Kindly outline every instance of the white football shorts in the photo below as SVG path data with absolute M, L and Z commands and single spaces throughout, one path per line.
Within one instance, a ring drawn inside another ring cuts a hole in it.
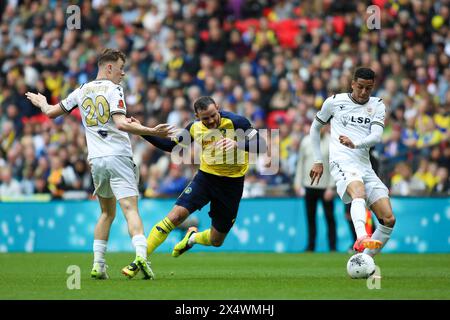
M 363 166 L 353 163 L 347 163 L 332 161 L 330 163 L 330 172 L 336 183 L 337 192 L 344 203 L 348 204 L 353 200 L 346 191 L 346 189 L 350 182 L 355 181 L 360 181 L 365 185 L 366 199 L 366 205 L 369 207 L 378 200 L 382 198 L 389 198 L 389 190 L 379 178 L 371 167 Z
M 139 194 L 137 185 L 139 181 L 139 172 L 138 168 L 131 157 L 123 156 L 104 156 L 90 159 L 91 171 L 95 188 L 94 194 L 104 198 L 111 198 L 115 196 L 117 200 L 132 196 L 138 196 Z

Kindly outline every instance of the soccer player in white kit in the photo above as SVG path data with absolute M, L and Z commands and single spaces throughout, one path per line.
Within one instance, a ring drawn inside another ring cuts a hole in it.
M 380 98 L 370 96 L 374 84 L 375 74 L 370 68 L 358 68 L 355 72 L 351 85 L 352 92 L 333 95 L 325 100 L 320 111 L 316 115 L 310 130 L 315 161 L 310 172 L 311 185 L 322 177 L 323 165 L 320 149 L 320 128 L 330 122 L 331 127 L 330 154 L 330 171 L 336 183 L 338 194 L 345 203 L 351 203 L 351 216 L 357 236 L 353 249 L 358 252 L 363 252 L 373 256 L 379 252 L 389 239 L 395 223 L 387 188 L 378 177 L 372 168 L 369 158 L 369 149 L 381 140 L 384 127 L 385 111 L 385 105 Z M 379 223 L 371 238 L 367 233 L 365 228 L 366 218 L 366 204 L 377 216 Z
M 94 193 L 98 196 L 101 209 L 101 214 L 94 231 L 94 262 L 91 277 L 95 279 L 107 279 L 105 256 L 110 229 L 116 213 L 116 199 L 118 200 L 127 221 L 129 233 L 136 251 L 135 264 L 143 271 L 145 279 L 152 279 L 154 276 L 147 258 L 147 244 L 142 222 L 138 212 L 137 202 L 139 193 L 137 187 L 139 174 L 132 158 L 132 149 L 128 133 L 139 135 L 151 135 L 161 137 L 171 137 L 173 130 L 168 124 L 161 124 L 153 128 L 143 126 L 136 122 L 128 121 L 126 117 L 126 108 L 123 90 L 119 84 L 124 75 L 125 56 L 121 51 L 110 49 L 105 49 L 98 59 L 98 73 L 96 79 L 80 86 L 59 103 L 54 105 L 48 105 L 46 98 L 42 94 L 26 93 L 27 98 L 45 114 L 52 119 L 71 112 L 74 108 L 79 107 L 82 115 L 82 121 L 85 129 L 88 151 L 88 158 L 95 187 Z

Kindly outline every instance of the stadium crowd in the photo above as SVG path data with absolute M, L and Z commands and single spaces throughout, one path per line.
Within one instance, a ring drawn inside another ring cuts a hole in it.
M 149 126 L 167 122 L 183 129 L 193 118 L 192 102 L 199 96 L 210 95 L 225 109 L 245 116 L 251 120 L 255 128 L 279 129 L 279 136 L 270 142 L 279 147 L 280 170 L 276 175 L 264 175 L 264 159 L 251 167 L 246 178 L 244 197 L 299 194 L 293 185 L 300 144 L 323 101 L 332 94 L 349 91 L 353 70 L 358 66 L 368 66 L 376 72 L 377 78 L 374 94 L 385 101 L 387 112 L 383 141 L 371 151 L 380 176 L 394 195 L 449 195 L 450 145 L 450 34 L 449 1 L 385 0 L 368 1 L 230 0 L 155 0 L 105 1 L 10 0 L 0 2 L 0 195 L 1 199 L 49 194 L 51 198 L 90 198 L 93 187 L 86 155 L 86 143 L 78 110 L 51 122 L 24 97 L 26 91 L 41 92 L 54 105 L 79 85 L 94 79 L 97 71 L 96 56 L 106 47 L 121 49 L 127 55 L 126 74 L 123 82 L 128 114 Z M 140 169 L 140 191 L 144 197 L 176 197 L 185 187 L 195 171 L 194 165 L 174 165 L 170 157 L 139 137 L 132 136 L 134 158 Z M 80 29 L 69 30 L 67 7 L 75 3 L 80 7 Z M 366 22 L 372 13 L 366 10 L 371 3 L 380 7 L 380 29 L 370 30 Z

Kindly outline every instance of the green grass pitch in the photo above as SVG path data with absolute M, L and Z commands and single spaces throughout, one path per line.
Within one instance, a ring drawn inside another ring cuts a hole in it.
M 86 253 L 0 253 L 0 299 L 109 299 L 132 300 L 140 299 L 155 300 L 236 300 L 269 300 L 350 299 L 450 299 L 450 254 L 381 254 L 374 259 L 381 270 L 381 289 L 368 289 L 366 280 L 353 280 L 346 275 L 346 263 L 350 255 L 341 253 L 311 253 L 289 254 L 261 253 L 225 253 L 220 251 L 212 253 L 188 253 L 178 258 L 173 258 L 168 254 L 159 253 L 152 255 L 151 260 L 156 277 L 154 281 L 141 280 L 142 274 L 131 280 L 125 278 L 119 271 L 132 259 L 132 253 L 107 253 L 109 280 L 91 280 L 90 275 L 93 254 Z M 71 275 L 65 272 L 70 265 L 77 265 L 81 269 L 80 289 L 68 290 L 66 281 Z

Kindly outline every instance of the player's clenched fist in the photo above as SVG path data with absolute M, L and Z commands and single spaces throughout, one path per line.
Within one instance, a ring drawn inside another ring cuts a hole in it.
M 353 149 L 355 148 L 355 146 L 353 142 L 346 136 L 340 135 L 339 138 L 339 142 L 345 146 L 350 148 Z

